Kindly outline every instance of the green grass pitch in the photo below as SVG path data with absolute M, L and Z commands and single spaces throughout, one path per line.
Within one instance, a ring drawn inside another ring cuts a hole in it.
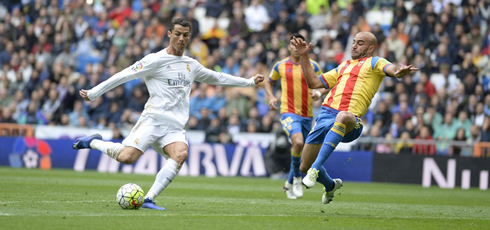
M 435 187 L 423 188 L 419 185 L 404 185 L 394 184 L 345 182 L 333 202 L 327 205 L 321 204 L 321 185 L 305 191 L 305 196 L 298 200 L 287 200 L 282 190 L 283 181 L 264 178 L 233 178 L 179 177 L 156 199 L 156 203 L 167 208 L 167 211 L 145 210 L 122 210 L 116 202 L 116 193 L 121 185 L 131 182 L 139 184 L 146 192 L 153 182 L 154 175 L 110 174 L 89 171 L 81 173 L 70 170 L 59 170 L 43 171 L 35 169 L 16 169 L 0 167 L 0 229 L 175 229 L 331 229 L 490 229 L 490 192 L 476 189 L 464 190 L 458 189 L 448 190 Z

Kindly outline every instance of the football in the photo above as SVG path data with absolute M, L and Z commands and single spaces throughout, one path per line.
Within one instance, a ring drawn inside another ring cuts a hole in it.
M 138 209 L 143 205 L 144 197 L 144 192 L 142 188 L 136 184 L 132 183 L 129 183 L 124 185 L 118 190 L 117 195 L 117 201 L 121 208 L 126 209 Z

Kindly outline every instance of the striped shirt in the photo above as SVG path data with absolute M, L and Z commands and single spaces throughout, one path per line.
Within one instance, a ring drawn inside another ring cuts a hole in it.
M 281 78 L 281 87 L 282 91 L 280 113 L 291 113 L 305 117 L 313 117 L 312 106 L 313 100 L 310 95 L 310 90 L 303 75 L 302 68 L 299 63 L 295 63 L 288 57 L 276 63 L 273 68 L 268 79 L 272 82 L 275 82 Z M 318 63 L 310 59 L 310 62 L 317 76 L 321 74 L 321 70 Z
M 362 117 L 367 111 L 372 99 L 377 92 L 382 81 L 386 75 L 386 69 L 391 63 L 384 58 L 376 57 L 367 57 L 361 59 L 344 61 L 336 68 L 319 76 L 325 87 L 326 88 L 332 88 L 325 99 L 322 105 L 341 111 L 347 111 L 353 113 L 355 116 Z

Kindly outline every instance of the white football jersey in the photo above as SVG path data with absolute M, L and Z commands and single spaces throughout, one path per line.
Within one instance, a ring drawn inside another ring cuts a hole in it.
M 91 101 L 119 85 L 131 80 L 143 77 L 149 92 L 149 99 L 146 104 L 142 116 L 154 116 L 159 123 L 155 125 L 172 123 L 180 127 L 184 127 L 189 117 L 189 100 L 192 82 L 196 81 L 210 84 L 228 86 L 256 86 L 253 78 L 247 79 L 213 71 L 204 67 L 198 61 L 187 56 L 181 56 L 169 55 L 165 49 L 159 52 L 150 54 L 146 56 L 141 60 L 111 77 L 88 91 L 88 96 Z

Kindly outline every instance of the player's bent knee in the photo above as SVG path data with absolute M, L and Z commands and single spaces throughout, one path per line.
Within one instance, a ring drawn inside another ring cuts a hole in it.
M 300 171 L 305 174 L 307 174 L 307 172 L 311 166 L 312 165 L 306 165 L 305 163 L 301 163 L 300 167 Z
M 336 121 L 345 124 L 350 122 L 354 122 L 356 121 L 356 117 L 352 113 L 344 111 L 340 111 L 336 117 Z
M 188 156 L 188 152 L 186 151 L 180 151 L 173 154 L 172 158 L 177 162 L 177 163 L 182 164 L 184 163 Z

